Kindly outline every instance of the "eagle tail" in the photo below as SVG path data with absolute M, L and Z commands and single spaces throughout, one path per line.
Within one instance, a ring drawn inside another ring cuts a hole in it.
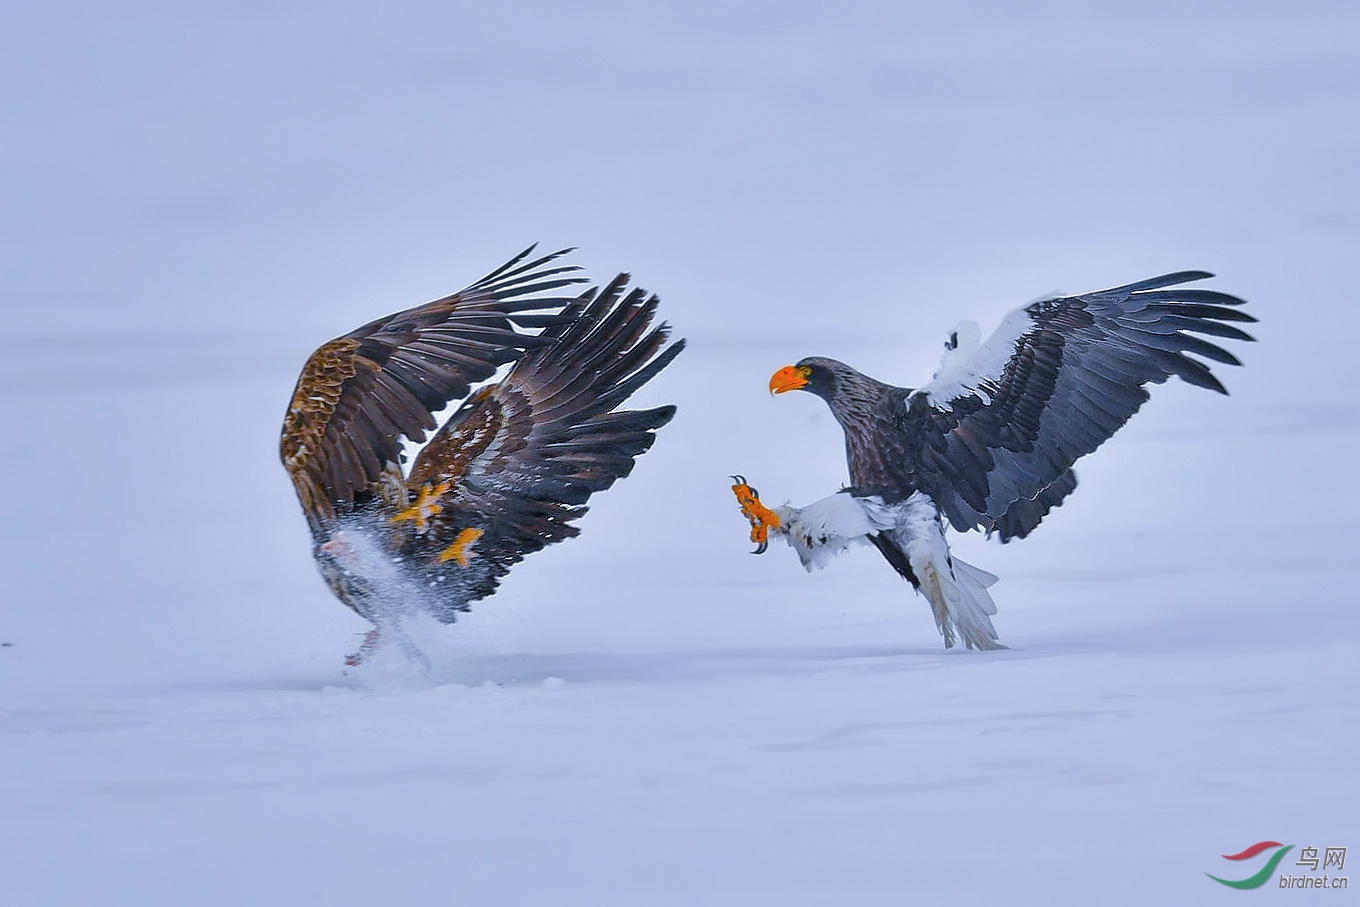
M 999 642 L 991 617 L 997 613 L 997 608 L 986 588 L 997 578 L 955 558 L 948 558 L 943 562 L 928 556 L 922 557 L 919 549 L 910 553 L 913 571 L 920 580 L 919 590 L 929 601 L 938 626 L 945 639 L 946 647 L 953 647 L 955 627 L 968 648 L 987 650 L 1007 648 Z
M 987 589 L 997 581 L 997 577 L 950 555 L 937 510 L 928 497 L 918 492 L 903 505 L 895 535 L 900 548 L 905 552 L 919 591 L 927 598 L 947 649 L 954 644 L 956 628 L 968 648 L 987 650 L 1005 648 L 999 641 L 990 617 L 998 611 Z
M 1005 648 L 998 640 L 990 618 L 997 613 L 997 608 L 987 589 L 999 579 L 994 575 L 954 557 L 952 561 L 954 585 L 956 594 L 951 602 L 951 611 L 968 648 L 992 649 Z

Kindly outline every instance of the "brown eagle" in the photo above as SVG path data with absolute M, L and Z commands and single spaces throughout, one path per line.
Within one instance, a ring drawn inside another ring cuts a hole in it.
M 807 507 L 767 509 L 742 476 L 733 487 L 762 554 L 771 529 L 791 543 L 809 571 L 855 542 L 870 542 L 929 602 L 946 647 L 954 645 L 956 629 L 969 648 L 1001 648 L 990 618 L 997 611 L 987 590 L 997 578 L 950 555 L 945 536 L 946 523 L 958 531 L 981 529 L 1005 542 L 1026 536 L 1077 487 L 1073 464 L 1112 436 L 1150 396 L 1144 385 L 1162 383 L 1174 375 L 1191 384 L 1226 394 L 1226 389 L 1199 358 L 1239 366 L 1236 356 L 1195 334 L 1245 341 L 1255 339 L 1231 323 L 1257 320 L 1238 308 L 1244 300 L 1221 292 L 1180 286 L 1213 275 L 1189 270 L 1084 295 L 1044 299 L 1011 313 L 984 344 L 975 324 L 960 325 L 947 342 L 945 356 L 932 381 L 917 389 L 888 385 L 833 359 L 811 357 L 777 371 L 769 383 L 772 394 L 802 389 L 823 398 L 844 430 L 851 487 Z
M 683 339 L 667 347 L 668 325 L 651 326 L 659 299 L 629 285 L 627 273 L 577 296 L 561 296 L 562 289 L 586 282 L 575 267 L 555 263 L 567 250 L 529 260 L 533 247 L 456 294 L 373 321 L 320 347 L 305 363 L 283 424 L 280 453 L 306 515 L 320 572 L 338 598 L 375 625 L 350 665 L 374 650 L 385 632 L 415 658 L 422 657 L 399 626 L 401 616 L 421 609 L 446 623 L 495 590 L 500 580 L 523 556 L 575 535 L 588 498 L 626 476 L 676 410 L 670 405 L 639 411 L 617 411 L 627 398 L 667 366 L 684 347 Z M 404 471 L 403 438 L 419 443 L 433 430 L 433 436 Z M 465 396 L 460 408 L 437 430 L 436 413 Z M 469 392 L 512 362 L 502 381 Z

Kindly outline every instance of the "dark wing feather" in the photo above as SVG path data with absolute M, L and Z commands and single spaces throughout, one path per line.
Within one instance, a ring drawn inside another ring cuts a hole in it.
M 571 249 L 528 260 L 532 247 L 461 292 L 371 322 L 318 348 L 303 367 L 283 425 L 279 452 L 310 522 L 316 529 L 373 485 L 387 471 L 400 469 L 402 436 L 418 441 L 437 426 L 432 414 L 468 392 L 472 384 L 490 378 L 497 368 L 545 342 L 518 329 L 546 326 L 560 321 L 559 311 L 574 301 L 539 294 L 584 281 L 573 266 L 548 266 Z
M 631 472 L 635 458 L 652 446 L 655 430 L 672 420 L 674 405 L 639 411 L 614 411 L 633 393 L 668 365 L 684 347 L 683 339 L 665 347 L 668 326 L 651 327 L 658 300 L 639 289 L 628 290 L 625 273 L 597 293 L 591 289 L 565 311 L 571 321 L 550 326 L 541 335 L 548 343 L 525 354 L 501 383 L 476 393 L 418 455 L 410 474 L 409 487 L 452 482 L 446 505 L 421 541 L 427 558 L 434 557 L 465 529 L 482 529 L 468 573 L 475 580 L 468 602 L 491 594 L 510 567 L 528 554 L 580 532 L 573 522 L 585 513 L 588 498 Z
M 1074 462 L 1110 438 L 1149 397 L 1144 385 L 1162 383 L 1174 374 L 1195 385 L 1226 394 L 1223 385 L 1196 356 L 1227 364 L 1240 364 L 1231 353 L 1195 334 L 1249 341 L 1254 338 L 1230 324 L 1256 321 L 1238 308 L 1244 301 L 1220 292 L 1174 286 L 1212 276 L 1204 271 L 1179 272 L 1091 294 L 1042 300 L 1011 314 L 984 345 L 948 364 L 932 382 L 894 403 L 899 421 L 912 441 L 917 484 L 932 496 L 957 529 L 982 528 L 997 532 L 1003 541 L 1026 534 L 1075 487 Z
M 995 532 L 1003 542 L 1016 538 L 1024 538 L 1036 527 L 1052 508 L 1058 506 L 1077 487 L 1077 475 L 1070 468 L 1057 480 L 1047 485 L 1033 498 L 1023 498 L 1012 503 L 1003 515 L 997 519 L 988 530 L 989 534 Z

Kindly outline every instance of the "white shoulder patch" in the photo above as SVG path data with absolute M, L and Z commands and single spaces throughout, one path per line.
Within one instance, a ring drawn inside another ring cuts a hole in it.
M 951 331 L 945 343 L 939 366 L 931 378 L 938 378 L 950 364 L 968 356 L 981 345 L 981 329 L 976 321 L 967 320 L 959 323 Z
M 932 407 L 949 411 L 951 401 L 961 397 L 977 395 L 986 403 L 991 402 L 993 392 L 1015 351 L 1016 342 L 1033 326 L 1033 321 L 1027 310 L 1019 309 L 1010 313 L 984 343 L 976 346 L 970 351 L 960 349 L 948 351 L 933 379 L 914 393 L 924 394 Z

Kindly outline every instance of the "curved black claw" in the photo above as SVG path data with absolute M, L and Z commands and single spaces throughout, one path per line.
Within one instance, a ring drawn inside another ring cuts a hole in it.
M 760 555 L 766 552 L 768 548 L 768 541 L 762 541 L 756 549 L 749 553 L 753 555 Z
M 752 496 L 758 499 L 760 497 L 757 489 L 749 485 L 748 481 L 743 475 L 738 474 L 730 476 L 737 484 L 745 486 L 750 489 Z

